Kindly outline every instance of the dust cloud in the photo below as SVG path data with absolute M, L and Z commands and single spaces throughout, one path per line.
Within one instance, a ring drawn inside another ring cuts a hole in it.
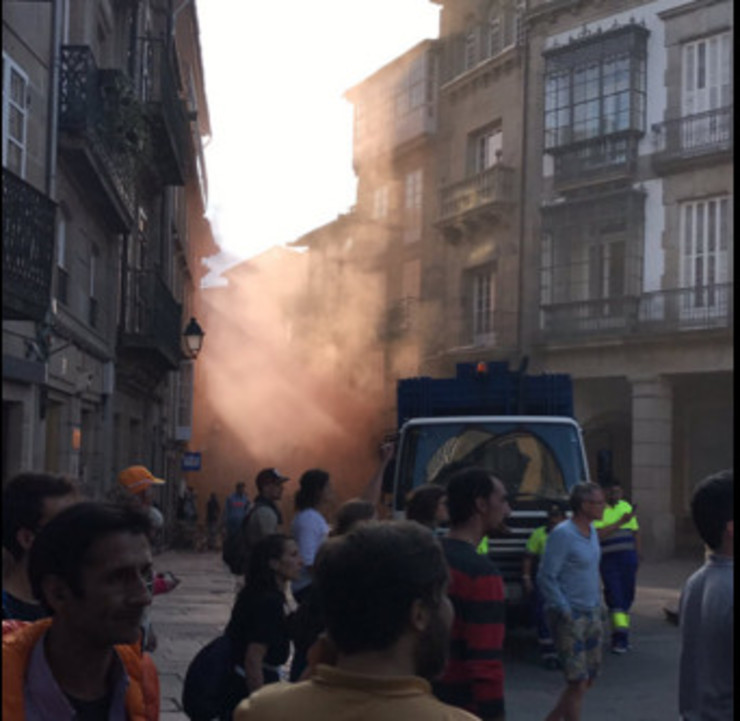
M 224 273 L 229 286 L 203 289 L 200 300 L 206 337 L 196 368 L 192 449 L 202 451 L 202 471 L 188 475 L 202 508 L 212 490 L 222 503 L 238 481 L 245 481 L 250 499 L 257 495 L 253 479 L 261 467 L 275 467 L 291 478 L 283 493 L 283 510 L 290 516 L 300 473 L 315 466 L 328 470 L 340 501 L 360 493 L 378 466 L 378 447 L 388 427 L 388 401 L 383 394 L 383 353 L 376 336 L 382 306 L 382 287 L 371 274 L 325 262 L 309 268 L 309 254 L 277 247 Z

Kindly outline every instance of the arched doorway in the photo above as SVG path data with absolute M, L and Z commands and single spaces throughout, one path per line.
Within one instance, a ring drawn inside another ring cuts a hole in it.
M 621 482 L 626 497 L 631 500 L 632 494 L 632 436 L 631 419 L 628 414 L 620 412 L 607 412 L 594 417 L 584 424 L 583 431 L 590 476 L 592 481 L 598 482 L 599 452 L 606 451 L 610 454 L 612 475 Z

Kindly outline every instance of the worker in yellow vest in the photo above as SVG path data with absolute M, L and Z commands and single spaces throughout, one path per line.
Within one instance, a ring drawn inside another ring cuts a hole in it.
M 536 626 L 541 660 L 546 668 L 554 670 L 558 667 L 557 655 L 548 626 L 542 597 L 537 588 L 536 581 L 537 566 L 544 552 L 548 535 L 553 528 L 565 519 L 565 513 L 559 505 L 552 505 L 548 511 L 547 524 L 534 529 L 526 543 L 525 552 L 522 563 L 522 583 L 525 591 L 529 596 L 534 622 Z
M 613 478 L 605 484 L 606 506 L 601 520 L 592 522 L 599 538 L 602 552 L 600 566 L 606 604 L 609 610 L 612 626 L 611 649 L 613 653 L 620 654 L 626 653 L 630 648 L 629 640 L 630 610 L 635 597 L 636 577 L 639 562 L 640 546 L 639 526 L 635 514 L 636 507 L 624 500 L 621 484 Z

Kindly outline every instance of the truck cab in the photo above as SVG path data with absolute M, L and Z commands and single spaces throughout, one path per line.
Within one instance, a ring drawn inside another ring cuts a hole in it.
M 403 517 L 406 499 L 411 491 L 425 483 L 445 485 L 453 473 L 466 466 L 479 466 L 487 469 L 504 483 L 512 511 L 504 527 L 489 537 L 489 554 L 502 573 L 506 588 L 508 622 L 515 626 L 527 617 L 521 577 L 522 561 L 528 537 L 537 526 L 545 525 L 549 508 L 556 503 L 567 510 L 570 491 L 575 484 L 589 480 L 581 429 L 572 416 L 572 395 L 568 376 L 548 377 L 543 386 L 542 376 L 522 378 L 499 364 L 496 378 L 478 377 L 462 364 L 458 368 L 458 377 L 451 379 L 409 379 L 399 383 L 399 419 L 405 414 L 397 446 L 392 505 L 395 517 Z M 467 413 L 446 415 L 452 406 L 467 406 Z M 504 409 L 504 414 L 486 414 L 485 409 Z M 499 387 L 508 383 L 511 391 L 502 395 Z M 560 415 L 541 413 L 552 409 L 566 412 Z M 517 413 L 520 408 L 536 410 L 531 414 Z M 421 407 L 428 415 L 413 417 Z M 535 382 L 528 385 L 527 378 L 534 378 Z M 532 388 L 541 391 L 533 395 Z

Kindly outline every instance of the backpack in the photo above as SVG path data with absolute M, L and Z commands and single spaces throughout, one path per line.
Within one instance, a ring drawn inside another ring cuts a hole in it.
M 243 533 L 241 529 L 227 536 L 223 543 L 222 554 L 222 559 L 233 574 L 240 575 L 244 574 L 244 552 Z
M 192 721 L 209 721 L 220 716 L 224 713 L 229 702 L 229 690 L 233 667 L 233 651 L 231 639 L 225 635 L 219 635 L 199 651 L 189 664 L 183 685 L 182 696 L 183 710 Z

